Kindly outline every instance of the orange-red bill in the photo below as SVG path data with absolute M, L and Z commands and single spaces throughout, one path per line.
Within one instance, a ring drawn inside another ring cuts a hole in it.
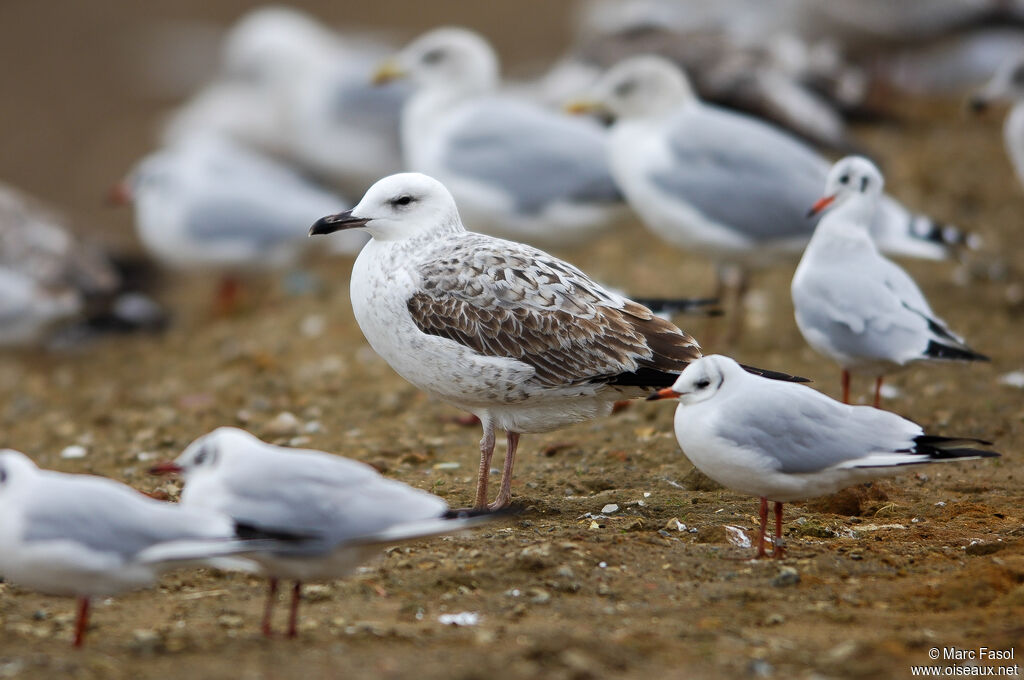
M 650 394 L 647 398 L 648 401 L 677 398 L 681 394 L 670 388 L 665 388 Z
M 808 219 L 818 214 L 830 205 L 835 199 L 836 195 L 821 197 L 809 210 L 807 214 Z
M 180 466 L 173 462 L 167 461 L 169 462 L 161 462 L 154 465 L 149 469 L 149 473 L 155 475 L 165 475 L 182 473 L 183 469 Z

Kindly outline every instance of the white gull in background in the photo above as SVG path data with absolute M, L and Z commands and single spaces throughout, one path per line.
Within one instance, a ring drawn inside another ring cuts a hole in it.
M 611 170 L 629 203 L 651 230 L 673 245 L 711 257 L 723 278 L 739 278 L 739 291 L 744 289 L 747 269 L 797 257 L 814 231 L 814 222 L 806 218 L 807 208 L 819 195 L 830 165 L 825 158 L 787 133 L 754 118 L 703 103 L 695 96 L 684 73 L 663 57 L 630 57 L 610 70 L 595 87 L 589 98 L 569 105 L 577 112 L 605 108 L 616 116 L 609 145 Z M 871 226 L 872 236 L 883 250 L 896 254 L 938 259 L 950 256 L 950 247 L 967 239 L 958 230 L 913 213 L 886 195 Z
M 412 42 L 378 71 L 378 82 L 408 76 L 415 87 L 402 112 L 402 145 L 406 168 L 435 176 L 451 190 L 467 219 L 483 231 L 527 241 L 562 245 L 573 244 L 622 218 L 624 211 L 623 200 L 607 167 L 606 132 L 594 121 L 573 120 L 529 100 L 501 92 L 498 59 L 490 45 L 481 36 L 463 29 L 439 28 Z
M 1010 101 L 1013 105 L 1005 121 L 1003 130 L 1005 147 L 1019 181 L 1024 185 L 1024 44 L 1017 55 L 1003 63 L 987 84 L 971 97 L 971 107 L 978 112 L 985 110 L 992 102 L 1003 101 Z
M 353 572 L 358 566 L 376 556 L 389 544 L 458 531 L 491 519 L 488 515 L 450 512 L 443 499 L 400 482 L 383 477 L 366 464 L 318 451 L 287 448 L 268 444 L 241 429 L 222 427 L 194 441 L 174 462 L 154 466 L 154 473 L 182 473 L 186 482 L 180 501 L 185 508 L 227 515 L 260 534 L 275 535 L 289 543 L 277 550 L 249 554 L 269 579 L 269 592 L 262 625 L 263 634 L 271 636 L 271 616 L 279 579 L 294 579 L 288 637 L 296 636 L 301 582 L 341 578 Z
M 0 452 L 0 575 L 16 584 L 49 594 L 76 597 L 80 600 L 73 644 L 81 647 L 87 627 L 90 599 L 154 585 L 161 573 L 175 567 L 203 565 L 249 567 L 246 561 L 222 559 L 267 544 L 237 539 L 235 523 L 226 515 L 154 500 L 118 482 L 96 476 L 67 474 L 39 469 L 26 455 L 9 449 Z
M 234 287 L 234 276 L 244 272 L 279 269 L 293 266 L 308 252 L 309 244 L 305 237 L 309 222 L 319 215 L 351 204 L 288 166 L 223 138 L 197 135 L 175 146 L 158 150 L 141 161 L 124 182 L 125 198 L 134 204 L 136 230 L 144 246 L 158 260 L 171 268 L 214 270 L 226 275 L 222 293 Z M 331 248 L 334 254 L 355 254 L 367 239 L 355 233 Z
M 757 557 L 764 557 L 769 501 L 774 501 L 775 528 L 774 557 L 783 557 L 782 523 L 783 503 L 833 493 L 847 486 L 898 473 L 904 466 L 999 456 L 993 452 L 974 448 L 989 442 L 971 438 L 951 438 L 927 435 L 920 426 L 892 413 L 865 406 L 846 406 L 806 386 L 767 380 L 746 372 L 729 357 L 710 355 L 690 364 L 671 387 L 650 395 L 649 399 L 679 398 L 673 425 L 678 443 L 689 460 L 706 475 L 729 488 L 759 497 L 761 526 Z
M 867 229 L 881 200 L 884 180 L 877 168 L 864 157 L 848 157 L 836 163 L 829 173 L 822 198 L 812 208 L 813 213 L 827 211 L 818 224 L 795 273 L 791 288 L 797 325 L 807 342 L 818 352 L 838 362 L 842 368 L 843 402 L 849 402 L 850 371 L 876 377 L 874 406 L 878 407 L 883 376 L 913 362 L 942 360 L 987 361 L 987 357 L 974 352 L 936 316 L 914 281 L 903 269 L 880 254 Z
M 245 14 L 224 37 L 221 62 L 214 79 L 167 121 L 163 140 L 171 145 L 198 135 L 221 134 L 253 148 L 278 155 L 309 171 L 313 171 L 346 191 L 363 192 L 376 178 L 400 170 L 399 115 L 409 88 L 375 88 L 369 80 L 374 66 L 394 48 L 371 36 L 340 35 L 299 10 L 282 7 L 264 7 Z
M 491 508 L 509 503 L 514 461 L 520 434 L 548 431 L 610 413 L 613 402 L 643 395 L 649 387 L 671 384 L 676 374 L 701 353 L 695 339 L 640 305 L 601 287 L 576 267 L 529 246 L 464 230 L 454 199 L 440 182 L 422 174 L 408 173 L 384 178 L 375 184 L 352 211 L 325 217 L 311 227 L 311 236 L 355 228 L 367 231 L 373 237 L 360 253 L 352 270 L 351 293 L 354 315 L 369 344 L 401 376 L 430 395 L 477 415 L 484 430 L 475 506 L 486 506 L 488 479 L 496 429 L 505 429 L 508 444 L 500 490 Z

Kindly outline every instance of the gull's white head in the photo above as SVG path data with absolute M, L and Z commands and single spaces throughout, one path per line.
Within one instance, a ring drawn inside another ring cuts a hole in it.
M 832 206 L 839 206 L 854 200 L 857 200 L 873 208 L 877 200 L 881 196 L 884 186 L 884 178 L 876 166 L 869 159 L 859 156 L 848 156 L 836 162 L 827 175 L 824 196 L 810 208 L 809 216 L 813 216 Z
M 421 173 L 400 173 L 383 178 L 374 184 L 355 207 L 348 211 L 320 219 L 310 229 L 310 235 L 329 234 L 340 230 L 357 228 L 366 230 L 375 240 L 394 241 L 407 239 L 419 234 L 462 229 L 461 223 L 454 199 L 447 189 L 438 181 Z
M 568 109 L 574 112 L 585 112 L 589 110 L 602 110 L 618 118 L 658 117 L 671 112 L 683 105 L 697 100 L 686 74 L 675 64 L 664 58 L 651 55 L 642 55 L 621 61 L 604 74 L 595 85 L 589 98 L 569 104 Z
M 495 89 L 500 81 L 498 57 L 488 42 L 478 34 L 463 28 L 446 27 L 433 30 L 421 36 L 405 47 L 394 57 L 380 66 L 374 76 L 374 82 L 379 84 L 407 76 L 418 87 L 444 89 L 473 92 L 484 92 Z
M 246 431 L 232 427 L 221 427 L 194 440 L 173 462 L 156 464 L 149 472 L 156 474 L 169 474 L 180 473 L 188 480 L 204 475 L 216 474 L 222 469 L 226 462 L 252 448 L 263 446 L 264 442 Z
M 268 6 L 251 11 L 238 20 L 224 38 L 222 52 L 222 74 L 225 79 L 254 86 L 283 84 L 282 80 L 298 73 L 309 65 L 322 61 L 330 61 L 339 44 L 334 35 L 312 17 L 300 11 L 282 6 Z
M 659 391 L 649 399 L 662 398 L 678 398 L 682 405 L 693 405 L 710 399 L 720 392 L 726 385 L 741 379 L 747 375 L 743 368 L 731 358 L 721 355 L 708 355 L 690 363 L 682 372 L 671 387 Z
M 1024 99 L 1024 52 L 1005 62 L 985 85 L 970 98 L 970 107 L 977 112 L 984 111 L 994 101 L 1015 101 Z
M 22 453 L 11 449 L 2 449 L 0 453 L 0 498 L 4 497 L 11 489 L 15 488 L 26 478 L 38 472 L 38 468 L 32 460 Z

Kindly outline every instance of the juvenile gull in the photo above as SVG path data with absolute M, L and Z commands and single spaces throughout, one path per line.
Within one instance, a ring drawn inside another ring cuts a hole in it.
M 440 182 L 421 174 L 407 173 L 380 179 L 351 211 L 323 218 L 310 229 L 311 236 L 360 227 L 373 237 L 357 258 L 352 274 L 351 291 L 354 316 L 372 348 L 407 380 L 430 395 L 477 415 L 484 430 L 475 506 L 486 506 L 488 477 L 497 428 L 506 430 L 508 443 L 501 486 L 492 509 L 509 503 L 513 465 L 520 434 L 547 431 L 610 413 L 613 402 L 643 395 L 648 387 L 671 384 L 678 372 L 702 354 L 695 339 L 640 305 L 601 287 L 577 268 L 533 247 L 465 231 L 452 196 Z
M 743 291 L 747 269 L 796 257 L 813 233 L 814 223 L 805 218 L 808 205 L 818 197 L 830 165 L 825 158 L 790 135 L 759 120 L 705 104 L 695 96 L 685 75 L 674 64 L 658 57 L 644 56 L 627 59 L 610 70 L 595 87 L 590 98 L 569 105 L 576 112 L 605 107 L 616 116 L 609 145 L 611 171 L 630 204 L 650 229 L 671 244 L 711 257 L 718 265 L 721 275 L 739 270 L 739 292 Z M 967 238 L 953 227 L 940 225 L 925 216 L 914 215 L 896 201 L 885 196 L 870 231 L 881 249 L 896 254 L 937 259 L 947 257 L 951 247 Z
M 850 371 L 876 377 L 874 405 L 879 406 L 883 376 L 912 362 L 936 360 L 987 361 L 987 357 L 974 352 L 936 316 L 912 278 L 896 264 L 882 256 L 868 233 L 868 227 L 881 199 L 884 180 L 877 168 L 867 158 L 848 157 L 836 163 L 829 174 L 825 186 L 825 196 L 814 205 L 812 212 L 828 211 L 819 222 L 795 273 L 791 290 L 797 324 L 808 343 L 818 352 L 838 362 L 842 368 L 843 402 L 849 402 Z
M 896 474 L 903 466 L 1000 456 L 974 447 L 990 443 L 972 438 L 954 438 L 926 435 L 919 425 L 889 412 L 866 406 L 846 406 L 808 387 L 767 380 L 747 373 L 729 357 L 710 355 L 690 364 L 671 387 L 655 392 L 648 399 L 679 398 L 673 425 L 678 443 L 690 461 L 705 474 L 731 489 L 760 497 L 760 534 L 757 557 L 764 557 L 769 500 L 774 501 L 775 533 L 773 556 L 782 557 L 782 503 L 829 494 L 856 483 Z
M 288 637 L 296 636 L 301 582 L 339 578 L 353 572 L 359 565 L 377 555 L 389 544 L 457 531 L 492 518 L 487 516 L 452 513 L 443 499 L 400 482 L 384 478 L 366 464 L 318 451 L 285 448 L 269 444 L 238 428 L 222 427 L 194 441 L 173 463 L 158 464 L 152 471 L 159 473 L 182 472 L 186 482 L 180 501 L 184 507 L 227 515 L 258 532 L 289 540 L 289 545 L 279 549 L 249 555 L 269 578 L 269 590 L 262 626 L 263 634 L 271 636 L 271 616 L 279 579 L 294 579 Z
M 79 605 L 73 645 L 82 646 L 88 622 L 90 598 L 153 585 L 161 573 L 175 567 L 209 563 L 224 566 L 217 558 L 248 551 L 259 544 L 237 538 L 235 524 L 227 515 L 154 500 L 116 481 L 93 476 L 67 474 L 39 469 L 27 456 L 9 449 L 0 451 L 0 575 L 16 583 L 48 594 L 78 597 Z
M 435 176 L 452 191 L 467 219 L 485 232 L 533 242 L 570 245 L 623 217 L 622 197 L 607 167 L 606 132 L 593 121 L 572 119 L 528 100 L 498 91 L 500 83 L 498 59 L 490 45 L 481 36 L 463 29 L 447 28 L 433 30 L 411 43 L 377 72 L 380 82 L 408 76 L 415 89 L 402 111 L 401 136 L 406 168 Z

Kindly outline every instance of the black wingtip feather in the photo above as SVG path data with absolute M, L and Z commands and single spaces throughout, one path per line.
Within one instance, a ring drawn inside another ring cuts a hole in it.
M 263 540 L 270 539 L 285 542 L 297 543 L 319 539 L 316 535 L 288 530 L 257 526 L 253 524 L 235 520 L 235 533 L 237 538 L 244 540 Z
M 740 364 L 741 368 L 749 373 L 773 380 L 788 382 L 805 383 L 813 382 L 810 379 L 781 372 Z
M 949 460 L 961 458 L 990 458 L 1001 457 L 1001 453 L 989 450 L 973 448 L 972 445 L 991 446 L 992 442 L 974 438 L 966 438 L 946 437 L 930 435 L 922 435 L 915 438 L 914 453 L 922 454 L 933 460 Z
M 964 347 L 958 347 L 942 344 L 934 341 L 930 341 L 924 353 L 924 355 L 934 359 L 967 361 L 981 361 L 990 362 L 991 358 Z
M 662 298 L 634 298 L 633 301 L 649 309 L 657 314 L 664 314 L 671 315 L 682 314 L 706 317 L 718 317 L 724 315 L 724 311 L 716 305 L 720 304 L 718 298 L 684 298 L 680 299 Z

